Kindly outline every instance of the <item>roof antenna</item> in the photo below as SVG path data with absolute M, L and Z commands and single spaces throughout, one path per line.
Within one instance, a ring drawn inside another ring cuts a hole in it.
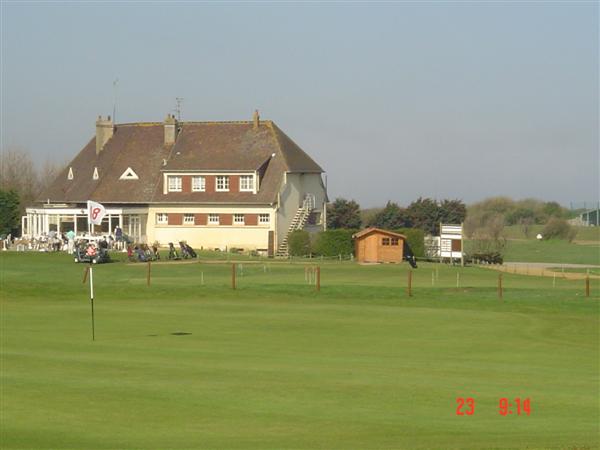
M 117 85 L 119 80 L 117 77 L 113 82 L 113 123 L 116 124 L 116 113 L 117 95 Z
M 177 120 L 180 121 L 181 121 L 181 112 L 182 108 L 181 107 L 184 99 L 180 97 L 176 97 L 176 106 L 175 111 L 177 115 Z

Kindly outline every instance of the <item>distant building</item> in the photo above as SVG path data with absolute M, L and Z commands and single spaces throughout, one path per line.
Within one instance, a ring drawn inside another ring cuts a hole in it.
M 586 226 L 599 226 L 600 207 L 595 209 L 592 209 L 585 211 L 580 214 L 578 218 L 581 225 Z
M 252 121 L 228 122 L 178 122 L 171 114 L 161 123 L 113 124 L 111 118 L 97 118 L 95 135 L 40 197 L 38 204 L 29 208 L 22 221 L 24 236 L 37 237 L 52 230 L 63 232 L 73 230 L 79 235 L 87 233 L 86 202 L 92 200 L 105 204 L 108 213 L 101 225 L 94 228 L 95 233 L 110 234 L 117 225 L 134 241 L 167 243 L 185 240 L 194 247 L 255 249 L 270 254 L 288 255 L 287 238 L 291 231 L 304 228 L 313 231 L 324 230 L 327 196 L 322 177 L 323 169 L 271 121 L 261 121 L 256 111 Z
M 393 262 L 398 263 L 402 262 L 404 255 L 404 244 L 406 240 L 405 236 L 401 234 L 381 229 L 372 227 L 363 230 L 353 235 L 355 242 L 355 253 L 357 261 L 362 262 Z

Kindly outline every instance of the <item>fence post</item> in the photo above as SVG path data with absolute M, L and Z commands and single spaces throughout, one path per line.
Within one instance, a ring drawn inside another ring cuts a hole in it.
M 502 277 L 502 273 L 499 273 L 498 278 L 498 296 L 499 300 L 502 300 L 503 298 L 503 294 Z
M 316 271 L 316 288 L 317 292 L 320 292 L 321 277 L 320 270 L 320 266 L 317 266 Z
M 590 295 L 590 279 L 588 274 L 585 281 L 586 281 L 585 286 L 586 297 L 589 297 Z
M 236 290 L 236 263 L 232 263 L 232 267 L 231 265 L 232 270 L 231 275 L 231 279 L 232 289 Z

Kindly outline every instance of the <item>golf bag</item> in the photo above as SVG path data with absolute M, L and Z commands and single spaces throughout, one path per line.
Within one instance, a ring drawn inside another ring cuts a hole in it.
M 179 255 L 172 242 L 169 242 L 169 252 L 168 259 L 173 260 L 178 260 L 180 259 Z
M 196 252 L 194 251 L 192 247 L 188 245 L 185 241 L 180 241 L 179 243 L 183 259 L 192 258 L 196 258 L 197 256 Z
M 412 250 L 406 241 L 404 241 L 404 245 L 403 249 L 404 253 L 404 259 L 409 263 L 412 268 L 417 268 L 416 258 L 415 257 L 412 251 Z

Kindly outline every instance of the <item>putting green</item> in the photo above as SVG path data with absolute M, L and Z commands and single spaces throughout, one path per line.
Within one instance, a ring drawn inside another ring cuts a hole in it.
M 424 264 L 413 273 L 413 297 L 406 294 L 407 266 L 359 266 L 352 264 L 321 264 L 322 290 L 307 284 L 303 264 L 243 263 L 237 270 L 237 290 L 230 289 L 231 266 L 219 264 L 152 265 L 150 286 L 146 286 L 147 266 L 116 263 L 94 267 L 96 342 L 92 342 L 88 287 L 82 283 L 83 267 L 63 255 L 1 253 L 2 364 L 1 448 L 167 449 L 172 448 L 340 449 L 397 448 L 475 449 L 492 448 L 597 448 L 599 444 L 599 369 L 598 280 L 592 281 L 592 296 L 585 299 L 582 282 L 548 279 L 505 274 L 503 302 L 497 297 L 497 273 L 477 268 L 457 268 Z M 474 414 L 457 415 L 457 398 L 474 398 Z M 517 413 L 516 399 L 531 401 L 531 414 Z M 500 415 L 499 399 L 509 398 L 512 414 Z

